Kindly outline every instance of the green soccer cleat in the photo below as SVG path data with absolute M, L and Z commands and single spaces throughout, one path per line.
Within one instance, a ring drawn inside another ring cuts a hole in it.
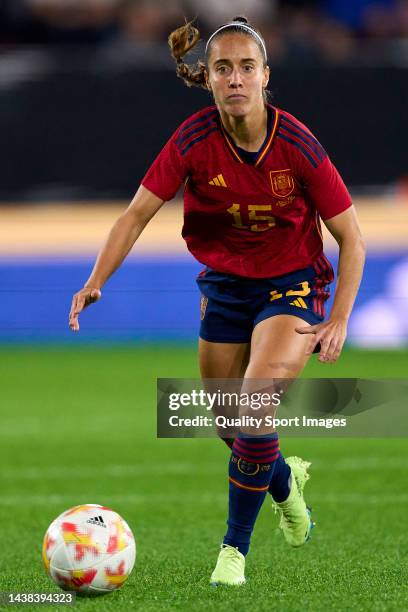
M 310 537 L 310 532 L 314 525 L 310 516 L 310 510 L 306 505 L 303 495 L 303 490 L 306 482 L 310 477 L 307 471 L 311 463 L 303 460 L 298 457 L 290 457 L 285 460 L 291 469 L 292 478 L 291 489 L 288 498 L 283 502 L 273 502 L 272 504 L 276 512 L 280 513 L 280 522 L 279 526 L 282 530 L 286 541 L 293 547 L 301 547 Z
M 213 586 L 223 585 L 236 586 L 244 584 L 246 580 L 244 575 L 245 565 L 245 557 L 240 553 L 238 549 L 226 544 L 222 544 L 216 566 L 210 578 L 210 585 Z

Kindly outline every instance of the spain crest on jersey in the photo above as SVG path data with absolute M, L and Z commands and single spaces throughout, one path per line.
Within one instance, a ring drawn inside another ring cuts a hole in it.
M 294 182 L 291 169 L 285 169 L 283 170 L 270 171 L 271 186 L 272 192 L 275 196 L 280 198 L 289 196 L 293 192 L 294 188 Z

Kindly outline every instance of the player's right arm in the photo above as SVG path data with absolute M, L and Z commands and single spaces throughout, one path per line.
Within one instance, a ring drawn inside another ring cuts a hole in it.
M 91 275 L 81 290 L 74 295 L 69 318 L 69 325 L 72 331 L 79 331 L 78 317 L 84 308 L 100 299 L 102 286 L 121 264 L 133 246 L 135 242 L 147 224 L 165 202 L 171 200 L 177 193 L 181 185 L 190 172 L 182 148 L 191 136 L 189 130 L 179 143 L 180 127 L 171 137 L 148 170 L 133 200 L 125 212 L 121 215 L 112 228 L 108 237 L 98 256 Z M 187 123 L 187 128 L 192 124 Z
M 104 245 L 100 251 L 91 274 L 83 288 L 73 296 L 69 319 L 69 326 L 72 331 L 79 331 L 78 317 L 84 308 L 100 299 L 102 286 L 121 264 L 129 252 L 147 224 L 165 202 L 145 187 L 141 185 L 129 206 L 117 220 L 113 226 Z

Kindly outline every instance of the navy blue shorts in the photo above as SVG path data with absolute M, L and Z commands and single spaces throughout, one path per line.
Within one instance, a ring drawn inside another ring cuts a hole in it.
M 313 266 L 278 277 L 262 279 L 253 279 L 217 272 L 209 268 L 204 269 L 196 280 L 202 295 L 200 313 L 201 324 L 200 329 L 200 337 L 208 342 L 229 343 L 249 343 L 255 326 L 260 322 L 270 317 L 283 314 L 296 316 L 312 325 L 322 322 L 325 316 L 324 304 L 330 295 L 328 286 L 333 279 L 333 269 L 324 257 L 324 267 L 321 259 Z

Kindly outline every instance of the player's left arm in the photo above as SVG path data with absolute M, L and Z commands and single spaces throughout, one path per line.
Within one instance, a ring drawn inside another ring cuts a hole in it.
M 334 300 L 329 319 L 319 324 L 308 327 L 297 328 L 298 333 L 311 333 L 311 340 L 307 352 L 312 353 L 316 345 L 320 342 L 321 347 L 319 360 L 328 363 L 334 363 L 339 357 L 346 338 L 348 322 L 361 280 L 362 276 L 365 258 L 365 247 L 359 226 L 354 206 L 351 206 L 336 216 L 324 221 L 326 226 L 339 245 L 339 259 L 336 290 Z
M 321 347 L 319 360 L 326 363 L 334 363 L 340 354 L 345 341 L 348 322 L 362 276 L 364 261 L 365 249 L 351 197 L 338 171 L 323 148 L 313 135 L 309 133 L 315 147 L 309 150 L 307 156 L 297 153 L 297 172 L 303 182 L 305 190 L 316 211 L 338 243 L 340 251 L 337 284 L 333 306 L 329 319 L 320 324 L 298 329 L 299 333 L 307 333 L 311 334 L 308 352 L 312 352 L 319 342 Z

